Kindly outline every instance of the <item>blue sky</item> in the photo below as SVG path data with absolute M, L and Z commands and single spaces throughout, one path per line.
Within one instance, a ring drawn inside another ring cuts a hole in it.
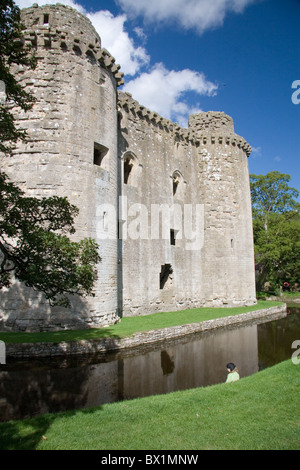
M 290 185 L 300 191 L 300 32 L 299 24 L 300 12 L 300 0 L 67 0 L 61 2 L 75 7 L 90 18 L 102 39 L 102 46 L 109 50 L 116 59 L 125 75 L 124 91 L 129 91 L 140 103 L 168 118 L 187 126 L 188 114 L 199 111 L 224 111 L 234 119 L 235 131 L 249 142 L 253 150 L 249 158 L 249 172 L 256 174 L 265 174 L 274 170 L 291 175 Z M 15 0 L 20 7 L 31 6 L 34 0 Z M 37 0 L 40 5 L 57 1 Z

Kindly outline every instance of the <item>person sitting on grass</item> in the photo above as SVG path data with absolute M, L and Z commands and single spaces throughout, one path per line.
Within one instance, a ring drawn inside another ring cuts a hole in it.
M 235 364 L 233 363 L 228 363 L 226 366 L 226 367 L 228 371 L 227 380 L 226 378 L 226 383 L 233 382 L 239 380 L 240 377 L 237 369 Z

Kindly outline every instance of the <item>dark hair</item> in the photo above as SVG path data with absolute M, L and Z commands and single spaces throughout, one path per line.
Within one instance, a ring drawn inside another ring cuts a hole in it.
M 236 367 L 234 363 L 228 363 L 226 366 L 227 369 L 230 369 L 230 371 L 233 371 Z

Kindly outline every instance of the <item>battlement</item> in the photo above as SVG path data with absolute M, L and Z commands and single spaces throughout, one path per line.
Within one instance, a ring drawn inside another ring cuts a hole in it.
M 117 87 L 124 84 L 124 75 L 120 70 L 121 66 L 116 63 L 115 59 L 106 49 L 101 47 L 101 39 L 89 19 L 73 8 L 58 3 L 54 5 L 45 5 L 40 7 L 36 4 L 21 11 L 22 21 L 26 28 L 24 32 L 25 42 L 38 50 L 52 50 L 64 53 L 69 52 L 79 57 L 85 57 L 90 61 L 110 71 L 115 78 Z M 119 92 L 118 97 L 119 113 L 123 109 L 128 112 L 134 113 L 142 119 L 146 119 L 154 125 L 173 133 L 176 140 L 186 144 L 191 143 L 195 145 L 215 143 L 236 145 L 244 150 L 249 157 L 252 148 L 244 139 L 234 133 L 234 127 L 232 118 L 223 112 L 216 112 L 210 111 L 189 116 L 189 128 L 183 128 L 170 120 L 162 117 L 156 112 L 148 109 L 139 103 L 128 93 Z
M 140 119 L 147 120 L 152 124 L 160 127 L 168 132 L 174 133 L 174 139 L 183 143 L 192 143 L 197 146 L 217 143 L 235 146 L 243 149 L 248 157 L 251 153 L 251 146 L 247 143 L 245 139 L 234 133 L 233 119 L 223 112 L 204 112 L 189 116 L 189 128 L 183 128 L 176 123 L 164 118 L 157 113 L 150 110 L 143 106 L 137 101 L 133 99 L 131 94 L 125 93 L 119 91 L 118 96 L 119 112 L 123 110 L 137 115 Z
M 101 48 L 101 39 L 89 19 L 73 8 L 61 4 L 51 5 L 47 5 L 40 7 L 35 3 L 32 7 L 21 10 L 21 18 L 22 22 L 26 28 L 24 32 L 25 43 L 29 44 L 38 51 L 43 50 L 56 50 L 62 53 L 70 52 L 78 57 L 85 57 L 89 60 L 111 71 L 116 81 L 117 86 L 124 84 L 123 78 L 124 74 L 120 71 L 121 66 L 116 63 L 115 59 L 105 48 Z
M 224 133 L 234 133 L 234 128 L 233 119 L 229 116 L 222 112 L 209 111 L 191 115 L 189 117 L 189 128 L 197 133 L 205 131 L 209 132 Z
M 168 132 L 174 133 L 175 137 L 180 140 L 188 142 L 194 142 L 195 144 L 194 134 L 188 129 L 183 128 L 177 124 L 168 119 L 162 117 L 156 112 L 150 110 L 144 106 L 134 99 L 130 93 L 118 91 L 118 98 L 119 112 L 126 111 L 124 112 L 132 113 L 138 116 L 140 119 L 145 120 L 154 125 L 158 126 L 162 129 L 164 129 Z

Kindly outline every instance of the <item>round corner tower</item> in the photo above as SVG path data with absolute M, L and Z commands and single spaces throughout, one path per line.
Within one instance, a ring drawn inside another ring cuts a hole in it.
M 248 162 L 248 158 L 251 152 L 251 147 L 243 138 L 234 133 L 233 119 L 223 112 L 208 111 L 189 116 L 189 128 L 200 141 L 198 157 L 199 159 L 200 179 L 203 186 L 205 213 L 203 261 L 202 260 L 203 278 L 203 290 L 207 305 L 218 306 L 226 306 L 249 305 L 256 303 L 255 282 L 254 251 L 252 223 L 252 214 Z
M 122 83 L 122 75 L 112 56 L 101 45 L 101 41 L 90 20 L 74 9 L 60 4 L 40 7 L 34 5 L 21 11 L 21 19 L 26 28 L 24 32 L 25 39 L 35 50 L 37 65 L 35 70 L 28 70 L 18 66 L 14 71 L 16 78 L 36 99 L 33 108 L 25 113 L 15 108 L 16 124 L 27 131 L 28 140 L 18 143 L 11 158 L 1 157 L 1 165 L 7 175 L 31 196 L 67 196 L 69 201 L 79 207 L 79 215 L 75 221 L 75 241 L 89 236 L 97 241 L 101 258 L 98 268 L 98 278 L 95 288 L 95 297 L 81 298 L 72 295 L 72 309 L 50 308 L 42 296 L 18 283 L 3 294 L 4 300 L 0 314 L 4 327 L 18 329 L 82 328 L 116 321 L 118 313 L 118 261 L 117 218 L 110 215 L 108 223 L 104 220 L 108 207 L 112 208 L 112 214 L 117 211 L 118 192 L 117 157 L 117 86 Z

